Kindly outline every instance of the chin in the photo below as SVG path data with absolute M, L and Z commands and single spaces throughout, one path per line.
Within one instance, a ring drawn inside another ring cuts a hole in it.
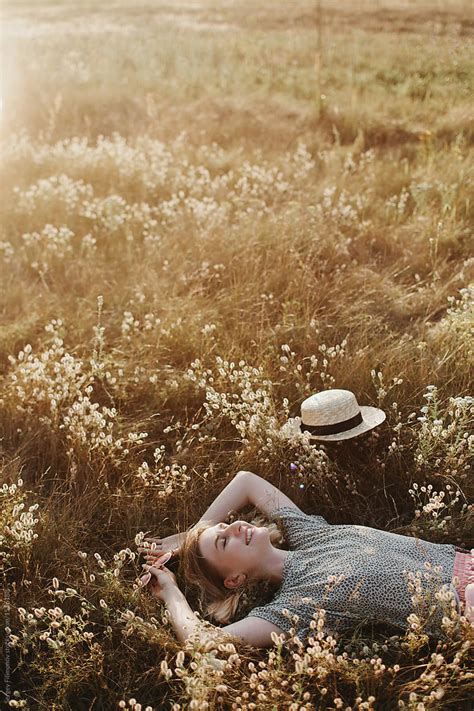
M 255 531 L 253 535 L 253 539 L 255 539 L 255 543 L 265 545 L 270 542 L 270 533 L 267 527 L 263 526 L 261 527 L 256 527 Z

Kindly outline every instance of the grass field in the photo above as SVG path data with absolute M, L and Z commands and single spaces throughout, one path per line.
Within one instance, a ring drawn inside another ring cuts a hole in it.
M 471 627 L 448 604 L 439 643 L 426 637 L 423 600 L 414 588 L 414 612 L 406 631 L 368 624 L 337 640 L 325 631 L 306 652 L 293 640 L 283 649 L 180 649 L 159 602 L 132 589 L 141 567 L 134 544 L 140 531 L 166 535 L 191 525 L 239 469 L 251 469 L 279 486 L 308 513 L 321 513 L 329 522 L 366 525 L 468 548 L 474 547 L 472 506 L 474 318 L 473 177 L 474 14 L 470 2 L 416 0 L 252 0 L 125 1 L 121 3 L 10 1 L 2 7 L 2 155 L 0 263 L 0 542 L 5 640 L 0 653 L 8 707 L 36 709 L 144 709 L 249 709 L 467 710 L 474 691 Z M 309 394 L 330 387 L 353 389 L 360 403 L 384 408 L 388 420 L 369 436 L 344 444 L 313 447 L 303 438 L 289 439 L 283 426 Z

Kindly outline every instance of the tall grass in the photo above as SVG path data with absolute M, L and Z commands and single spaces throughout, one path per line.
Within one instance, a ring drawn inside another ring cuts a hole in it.
M 222 644 L 217 650 L 179 649 L 162 608 L 132 587 L 140 566 L 134 545 L 141 531 L 169 534 L 194 522 L 238 469 L 252 469 L 279 486 L 306 511 L 322 513 L 330 522 L 363 524 L 472 548 L 473 342 L 472 51 L 468 4 L 425 2 L 422 7 L 401 2 L 321 3 L 320 74 L 315 78 L 318 17 L 315 2 L 156 3 L 103 6 L 62 1 L 45 6 L 32 2 L 5 4 L 0 263 L 2 283 L 0 337 L 0 545 L 8 644 L 1 649 L 10 706 L 35 709 L 190 708 L 467 709 L 474 685 L 469 663 L 473 629 L 447 602 L 439 643 L 428 638 L 415 611 L 403 630 L 368 624 L 337 640 L 315 619 L 314 643 L 304 651 L 296 640 L 261 652 Z M 285 423 L 308 394 L 328 387 L 351 388 L 361 402 L 384 408 L 387 422 L 365 439 L 313 448 L 302 439 L 289 439 Z

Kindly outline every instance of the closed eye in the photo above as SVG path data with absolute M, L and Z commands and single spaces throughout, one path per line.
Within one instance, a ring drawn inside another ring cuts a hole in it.
M 224 523 L 220 523 L 218 527 L 222 530 L 226 528 L 227 528 L 227 524 Z M 219 539 L 224 541 L 223 544 L 222 548 L 224 548 L 226 547 L 227 537 L 222 537 Z M 216 540 L 215 544 L 217 548 L 218 540 L 218 536 L 216 536 Z

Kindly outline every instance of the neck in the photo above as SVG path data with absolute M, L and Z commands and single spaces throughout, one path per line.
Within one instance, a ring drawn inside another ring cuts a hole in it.
M 285 562 L 289 552 L 288 550 L 279 549 L 272 546 L 269 554 L 261 563 L 255 577 L 258 579 L 263 579 L 273 583 L 281 583 L 283 579 L 283 570 Z

